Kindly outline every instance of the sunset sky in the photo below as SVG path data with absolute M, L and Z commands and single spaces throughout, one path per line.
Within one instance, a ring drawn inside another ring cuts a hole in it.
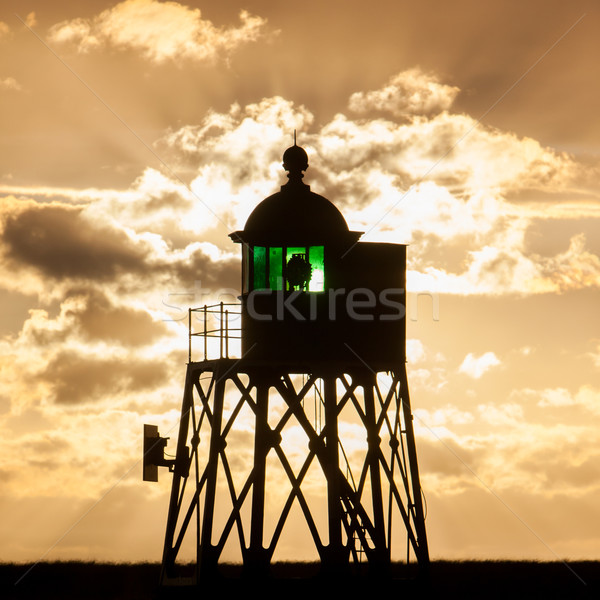
M 161 434 L 175 438 L 187 358 L 187 309 L 240 291 L 239 248 L 227 234 L 242 228 L 252 208 L 286 181 L 280 161 L 295 128 L 311 164 L 304 180 L 341 209 L 351 229 L 365 232 L 363 240 L 408 243 L 408 374 L 432 558 L 600 559 L 600 8 L 595 1 L 306 1 L 299 3 L 260 0 L 212 2 L 2 0 L 0 16 L 0 560 L 161 560 L 170 478 L 163 469 L 158 484 L 141 482 L 142 423 L 157 423 Z

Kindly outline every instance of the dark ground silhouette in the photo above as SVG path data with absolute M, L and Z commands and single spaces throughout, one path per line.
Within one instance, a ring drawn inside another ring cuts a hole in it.
M 114 564 L 74 562 L 40 563 L 30 569 L 31 564 L 0 564 L 0 595 L 3 599 L 76 600 L 116 599 L 131 600 L 190 598 L 232 597 L 236 595 L 247 598 L 258 592 L 262 600 L 276 597 L 282 600 L 328 598 L 337 599 L 345 593 L 350 598 L 364 597 L 368 600 L 374 600 L 374 596 L 400 598 L 421 596 L 425 598 L 508 598 L 563 599 L 600 598 L 600 562 L 590 561 L 565 564 L 560 562 L 484 561 L 433 561 L 430 567 L 430 575 L 426 582 L 408 578 L 405 565 L 394 565 L 389 577 L 347 576 L 326 578 L 315 576 L 316 566 L 309 563 L 280 563 L 273 565 L 272 574 L 268 579 L 241 579 L 235 566 L 223 566 L 223 576 L 217 580 L 206 581 L 202 589 L 182 589 L 160 590 L 157 585 L 161 565 L 152 563 L 126 564 Z

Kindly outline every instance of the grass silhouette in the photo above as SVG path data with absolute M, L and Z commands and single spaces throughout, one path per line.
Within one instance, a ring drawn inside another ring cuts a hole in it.
M 567 599 L 600 598 L 600 561 L 558 562 L 500 561 L 432 561 L 427 579 L 421 580 L 403 564 L 393 564 L 386 576 L 353 575 L 321 576 L 316 563 L 274 563 L 268 577 L 245 577 L 239 565 L 222 565 L 218 579 L 204 580 L 198 588 L 159 588 L 160 564 L 152 563 L 43 562 L 36 564 L 0 564 L 0 598 L 14 600 L 72 600 L 155 600 L 183 598 L 249 597 L 258 592 L 262 600 L 269 598 L 315 600 L 322 598 L 338 599 L 345 595 L 349 598 L 402 598 L 415 597 L 448 599 L 453 598 L 506 598 Z

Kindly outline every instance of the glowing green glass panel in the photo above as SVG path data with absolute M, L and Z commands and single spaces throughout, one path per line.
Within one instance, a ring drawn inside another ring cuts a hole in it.
M 309 246 L 308 259 L 312 268 L 311 278 L 309 284 L 308 291 L 315 292 L 324 291 L 325 282 L 324 279 L 324 246 Z
M 249 290 L 250 264 L 250 252 L 248 247 L 245 243 L 242 247 L 242 259 L 243 263 L 242 272 L 242 292 L 246 294 Z
M 262 289 L 266 288 L 266 269 L 267 265 L 266 254 L 266 247 L 255 246 L 253 250 L 254 264 L 254 289 Z
M 282 271 L 283 265 L 283 248 L 279 247 L 273 247 L 269 249 L 269 286 L 271 290 L 283 290 L 283 275 Z
M 306 252 L 306 247 L 288 247 L 286 250 L 286 264 L 292 258 L 293 254 L 305 254 Z

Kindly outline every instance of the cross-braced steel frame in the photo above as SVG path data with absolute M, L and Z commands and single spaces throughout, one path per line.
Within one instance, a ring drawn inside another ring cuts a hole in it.
M 365 368 L 307 366 L 302 373 L 293 373 L 284 365 L 248 363 L 230 358 L 188 363 L 164 548 L 161 580 L 164 585 L 178 581 L 178 566 L 185 549 L 197 553 L 192 581 L 215 574 L 221 561 L 239 559 L 251 574 L 267 572 L 288 529 L 295 545 L 312 548 L 324 571 L 351 568 L 385 570 L 392 560 L 415 558 L 420 567 L 427 568 L 429 557 L 406 371 L 404 364 L 392 372 L 375 373 Z M 299 542 L 298 530 L 304 531 L 305 542 Z

